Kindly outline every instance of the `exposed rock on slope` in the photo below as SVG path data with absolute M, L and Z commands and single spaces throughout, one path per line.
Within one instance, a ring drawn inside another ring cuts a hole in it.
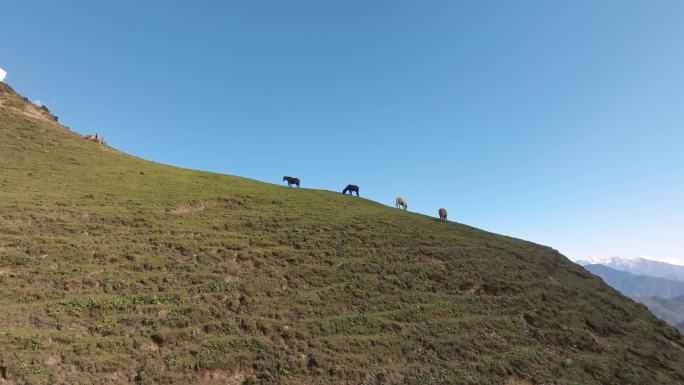
M 99 144 L 106 145 L 106 141 L 100 136 L 96 133 L 95 134 L 87 135 L 84 136 L 85 139 Z
M 46 120 L 57 122 L 58 118 L 50 112 L 46 106 L 38 106 L 32 103 L 25 97 L 18 95 L 7 83 L 0 82 L 0 107 L 4 107 L 7 111 L 14 111 L 33 119 Z

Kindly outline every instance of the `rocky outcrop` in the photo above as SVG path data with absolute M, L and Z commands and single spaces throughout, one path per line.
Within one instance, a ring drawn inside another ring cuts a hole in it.
M 106 141 L 100 136 L 96 133 L 91 135 L 86 135 L 83 137 L 87 140 L 98 143 L 104 145 L 106 145 Z
M 0 107 L 9 109 L 13 111 L 29 117 L 34 118 L 53 121 L 54 122 L 58 122 L 58 117 L 52 114 L 45 105 L 37 105 L 31 102 L 29 99 L 18 94 L 7 83 L 0 82 Z

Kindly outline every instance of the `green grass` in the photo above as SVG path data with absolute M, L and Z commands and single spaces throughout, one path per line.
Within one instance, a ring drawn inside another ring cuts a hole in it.
M 680 384 L 684 382 L 684 340 L 678 332 L 550 248 L 411 213 L 335 192 L 288 188 L 236 177 L 174 168 L 138 159 L 90 142 L 47 119 L 30 118 L 19 112 L 24 103 L 0 82 L 0 97 L 12 102 L 0 108 L 0 370 L 0 384 L 400 384 L 648 384 Z

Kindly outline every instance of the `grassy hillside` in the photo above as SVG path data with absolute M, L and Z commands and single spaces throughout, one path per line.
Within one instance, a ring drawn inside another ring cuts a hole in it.
M 288 188 L 235 177 L 173 168 L 138 159 L 86 140 L 58 125 L 46 112 L 31 106 L 0 82 L 0 384 L 555 384 L 681 384 L 684 380 L 684 340 L 677 330 L 654 318 L 645 307 L 626 298 L 550 248 L 403 211 L 335 192 Z

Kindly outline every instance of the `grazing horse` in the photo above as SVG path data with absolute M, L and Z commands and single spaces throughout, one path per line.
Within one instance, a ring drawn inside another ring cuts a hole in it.
M 441 221 L 447 221 L 447 210 L 443 208 L 440 208 L 439 211 L 439 216 Z
M 399 208 L 402 207 L 406 211 L 408 206 L 407 203 L 403 198 L 399 197 L 396 198 L 395 207 Z
M 348 191 L 350 195 L 353 195 L 353 192 L 356 192 L 357 198 L 359 195 L 359 187 L 355 185 L 350 184 L 346 186 L 342 193 L 345 194 L 346 194 Z
M 283 181 L 287 181 L 288 185 L 288 187 L 292 187 L 292 185 L 296 185 L 298 189 L 300 186 L 300 179 L 287 176 L 283 176 Z

